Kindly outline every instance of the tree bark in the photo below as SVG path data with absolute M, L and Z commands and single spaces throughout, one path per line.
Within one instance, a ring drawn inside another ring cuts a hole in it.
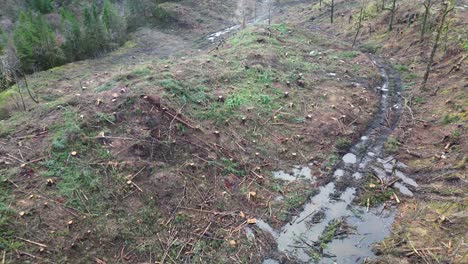
M 446 2 L 443 4 L 444 8 L 442 13 L 440 23 L 437 32 L 435 41 L 430 55 L 428 64 L 427 65 L 426 70 L 421 88 L 421 90 L 426 90 L 426 87 L 429 76 L 430 75 L 431 67 L 433 63 L 434 59 L 439 43 L 445 23 L 446 18 L 449 13 L 453 10 L 453 6 L 449 7 L 450 3 Z
M 393 0 L 392 2 L 391 15 L 389 25 L 388 31 L 392 31 L 393 29 L 393 24 L 395 12 L 396 6 L 396 0 Z
M 331 22 L 333 25 L 334 19 L 334 0 L 331 0 Z
M 363 16 L 364 6 L 365 1 L 363 0 L 362 2 L 359 18 L 358 22 L 358 26 L 352 45 L 352 47 L 354 47 L 358 36 L 360 32 L 362 25 L 362 20 Z
M 424 4 L 423 4 L 425 9 L 425 13 L 424 14 L 422 26 L 420 38 L 420 42 L 421 44 L 424 40 L 424 36 L 426 31 L 427 21 L 428 15 L 430 11 L 430 9 L 432 2 L 431 0 L 425 0 Z

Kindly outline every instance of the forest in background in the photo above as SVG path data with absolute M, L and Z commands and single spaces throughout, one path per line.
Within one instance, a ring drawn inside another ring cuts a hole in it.
M 13 83 L 16 83 L 18 78 L 26 74 L 55 67 L 70 62 L 99 56 L 104 53 L 115 49 L 125 42 L 129 33 L 142 26 L 149 25 L 161 25 L 167 22 L 168 15 L 159 5 L 165 0 L 146 0 L 142 1 L 120 0 L 84 1 L 62 0 L 26 0 L 24 1 L 5 1 L 0 9 L 0 33 L 0 90 L 4 90 Z

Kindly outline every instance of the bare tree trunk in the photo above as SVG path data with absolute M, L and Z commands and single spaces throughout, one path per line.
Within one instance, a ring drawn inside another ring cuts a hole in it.
M 429 59 L 421 88 L 421 90 L 426 90 L 426 86 L 434 59 L 439 43 L 445 23 L 446 18 L 449 13 L 453 10 L 453 6 L 451 7 L 450 8 L 450 3 L 445 2 L 443 3 L 444 7 L 444 8 L 442 12 L 440 23 L 437 31 L 436 37 Z
M 27 92 L 28 92 L 28 94 L 33 101 L 37 104 L 39 104 L 39 101 L 35 98 L 34 97 L 31 92 L 29 88 L 29 87 L 26 76 L 27 75 L 23 74 L 23 78 Z
M 382 0 L 381 10 L 385 10 L 386 2 L 385 0 Z
M 333 25 L 334 19 L 334 0 L 331 0 L 331 22 Z
M 389 25 L 388 31 L 392 31 L 393 29 L 393 24 L 395 12 L 396 6 L 396 0 L 393 0 L 392 2 L 391 15 Z
M 424 37 L 426 30 L 427 19 L 430 11 L 430 9 L 432 2 L 431 0 L 425 0 L 424 4 L 425 11 L 423 19 L 421 33 L 420 38 L 420 42 L 421 44 L 424 40 Z
M 21 87 L 18 80 L 16 73 L 14 73 L 14 79 L 17 86 L 20 97 L 22 104 L 24 112 L 25 111 L 27 110 L 24 99 L 21 89 Z
M 241 28 L 244 29 L 246 28 L 246 17 L 245 6 L 242 12 L 242 21 Z
M 271 25 L 271 17 L 272 19 L 271 14 L 272 8 L 272 4 L 271 1 L 268 5 L 268 24 Z
M 258 1 L 254 0 L 254 21 L 258 20 L 257 19 L 257 2 Z
M 353 41 L 352 47 L 354 47 L 358 36 L 360 32 L 362 26 L 362 22 L 364 7 L 365 1 L 363 0 L 362 3 L 361 7 L 360 12 L 358 23 L 358 27 Z

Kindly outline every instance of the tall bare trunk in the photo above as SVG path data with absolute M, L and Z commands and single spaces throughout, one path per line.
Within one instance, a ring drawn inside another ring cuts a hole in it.
M 425 11 L 423 19 L 421 33 L 420 38 L 420 42 L 421 44 L 424 40 L 424 36 L 426 31 L 427 21 L 428 16 L 430 11 L 430 9 L 432 2 L 431 0 L 426 0 L 423 5 L 424 5 Z
M 392 31 L 393 29 L 393 23 L 395 14 L 396 4 L 396 0 L 393 0 L 392 2 L 391 15 L 389 25 L 388 31 Z
M 334 19 L 334 0 L 331 0 L 331 22 L 333 25 Z
M 435 41 L 430 55 L 428 64 L 427 65 L 426 70 L 421 88 L 422 90 L 426 90 L 426 86 L 434 59 L 434 57 L 436 53 L 442 33 L 447 15 L 453 10 L 453 5 L 451 8 L 450 3 L 445 2 L 444 4 L 444 8 L 442 12 L 441 18 L 439 23 L 440 23 L 438 28 Z
M 362 22 L 364 7 L 365 1 L 363 0 L 362 3 L 361 7 L 360 12 L 358 23 L 358 27 L 353 41 L 352 47 L 354 47 L 357 40 L 357 38 L 360 32 L 362 26 Z

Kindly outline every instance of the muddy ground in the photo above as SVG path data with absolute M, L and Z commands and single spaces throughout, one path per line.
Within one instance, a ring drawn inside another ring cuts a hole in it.
M 2 179 L 0 201 L 0 251 L 7 263 L 183 263 L 261 263 L 267 256 L 285 263 L 298 263 L 298 256 L 277 249 L 274 233 L 286 223 L 299 222 L 303 206 L 330 182 L 336 186 L 336 199 L 352 187 L 357 189 L 353 205 L 369 210 L 396 212 L 391 236 L 379 245 L 377 263 L 432 263 L 445 261 L 463 263 L 466 219 L 465 215 L 466 109 L 465 64 L 448 78 L 444 78 L 459 53 L 445 55 L 432 78 L 430 92 L 420 92 L 416 87 L 424 65 L 405 56 L 420 51 L 424 46 L 410 46 L 408 53 L 400 48 L 417 29 L 402 24 L 403 37 L 384 35 L 384 23 L 369 36 L 361 35 L 358 43 L 365 48 L 366 41 L 382 45 L 377 54 L 392 63 L 402 82 L 402 112 L 395 129 L 383 145 L 383 155 L 410 166 L 403 171 L 417 182 L 418 187 L 410 187 L 413 197 L 406 196 L 397 188 L 370 176 L 352 182 L 336 179 L 341 159 L 361 138 L 380 109 L 382 78 L 378 68 L 366 53 L 350 47 L 351 29 L 345 18 L 330 26 L 327 11 L 309 3 L 291 1 L 276 7 L 272 25 L 253 25 L 222 42 L 206 39 L 209 34 L 236 24 L 232 19 L 219 19 L 231 8 L 222 6 L 210 7 L 177 4 L 173 9 L 185 15 L 180 27 L 171 30 L 141 29 L 126 46 L 100 59 L 77 62 L 31 76 L 30 81 L 41 101 L 39 105 L 28 102 L 28 112 L 16 111 L 14 100 L 8 108 L 11 117 L 0 122 L 0 165 Z M 339 236 L 351 237 L 353 222 L 343 218 L 329 219 L 325 210 L 306 221 L 311 230 L 325 219 L 324 232 L 318 232 L 321 244 L 308 255 L 324 261 L 334 258 L 323 253 L 334 246 Z M 292 172 L 297 164 L 310 180 L 282 180 L 275 177 L 279 171 Z M 338 13 L 356 12 L 355 2 L 337 3 Z M 260 226 L 267 222 L 273 232 Z M 202 23 L 196 17 L 211 18 Z M 325 199 L 333 206 L 341 203 Z

